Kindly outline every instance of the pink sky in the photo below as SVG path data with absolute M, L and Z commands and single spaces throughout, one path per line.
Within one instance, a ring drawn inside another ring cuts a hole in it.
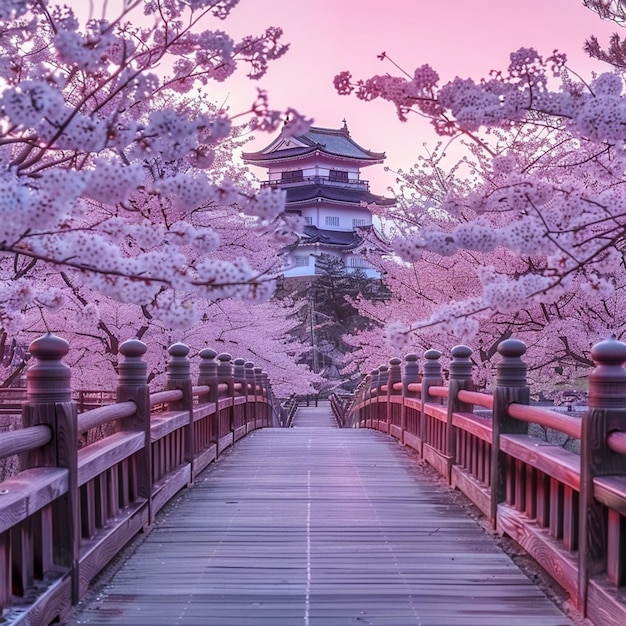
M 273 64 L 267 75 L 257 85 L 269 91 L 271 105 L 276 108 L 293 107 L 315 120 L 316 125 L 338 128 L 346 117 L 353 138 L 367 148 L 387 153 L 386 165 L 392 168 L 406 168 L 415 161 L 424 141 L 431 143 L 437 140 L 426 122 L 416 117 L 404 125 L 399 121 L 391 104 L 383 102 L 366 103 L 335 94 L 332 81 L 337 72 L 348 69 L 361 78 L 394 70 L 391 66 L 378 60 L 376 55 L 384 51 L 410 73 L 424 62 L 432 65 L 446 81 L 456 76 L 480 78 L 493 69 L 505 69 L 510 52 L 521 47 L 534 47 L 543 55 L 549 55 L 555 48 L 567 53 L 570 66 L 588 77 L 594 68 L 603 72 L 606 66 L 588 59 L 581 47 L 589 34 L 596 33 L 603 42 L 619 27 L 612 23 L 602 21 L 578 0 L 502 0 L 391 0 L 371 2 L 359 0 L 243 0 L 225 24 L 227 32 L 235 34 L 254 33 L 269 25 L 281 26 L 291 47 L 287 55 Z M 231 105 L 234 110 L 253 99 L 257 83 L 248 85 L 240 79 L 229 84 Z M 394 177 L 383 172 L 382 166 L 375 166 L 366 172 L 375 192 L 383 193 Z M 259 149 L 269 142 L 271 138 L 261 135 L 251 147 Z
M 366 148 L 387 153 L 386 165 L 393 169 L 409 167 L 423 150 L 422 143 L 434 143 L 437 139 L 427 122 L 415 116 L 407 123 L 398 122 L 393 105 L 380 101 L 366 103 L 334 93 L 332 80 L 339 71 L 350 70 L 361 79 L 377 73 L 392 72 L 393 66 L 376 58 L 383 50 L 408 72 L 425 63 L 431 64 L 445 81 L 458 76 L 477 78 L 487 75 L 490 69 L 506 69 L 510 52 L 521 47 L 534 47 L 545 57 L 557 49 L 568 54 L 570 66 L 587 78 L 593 69 L 604 71 L 607 66 L 590 60 L 581 49 L 585 40 L 593 32 L 604 42 L 619 27 L 609 22 L 603 22 L 577 0 L 379 0 L 242 0 L 227 20 L 203 26 L 223 30 L 234 36 L 261 33 L 268 25 L 281 26 L 291 47 L 286 56 L 272 64 L 266 77 L 255 83 L 238 75 L 223 85 L 212 85 L 215 102 L 221 104 L 226 100 L 234 113 L 247 109 L 256 96 L 256 86 L 268 90 L 273 108 L 284 109 L 290 106 L 315 119 L 316 126 L 340 127 L 345 117 L 354 139 Z M 384 193 L 395 177 L 384 172 L 382 166 L 375 166 L 366 172 L 374 192 Z M 274 138 L 261 133 L 246 149 L 260 149 Z M 64 0 L 77 9 L 88 10 L 87 0 Z M 121 5 L 122 0 L 108 0 L 109 15 Z M 92 0 L 99 7 L 103 0 Z

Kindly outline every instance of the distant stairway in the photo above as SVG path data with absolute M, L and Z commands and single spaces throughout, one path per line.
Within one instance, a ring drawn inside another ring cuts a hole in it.
M 294 418 L 293 427 L 299 428 L 304 427 L 309 428 L 313 427 L 336 428 L 337 424 L 331 409 L 330 402 L 326 401 L 320 401 L 319 406 L 313 407 L 299 407 Z

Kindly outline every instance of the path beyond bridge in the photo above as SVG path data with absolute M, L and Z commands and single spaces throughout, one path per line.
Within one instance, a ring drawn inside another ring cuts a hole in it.
M 421 482 L 411 458 L 389 436 L 368 429 L 337 429 L 327 403 L 315 408 L 299 408 L 292 429 L 268 428 L 251 433 L 225 454 L 160 514 L 153 528 L 108 581 L 99 583 L 66 623 L 119 626 L 344 626 L 352 624 L 390 626 L 432 625 L 453 626 L 559 626 L 571 623 L 495 544 L 492 538 L 436 485 L 429 481 Z

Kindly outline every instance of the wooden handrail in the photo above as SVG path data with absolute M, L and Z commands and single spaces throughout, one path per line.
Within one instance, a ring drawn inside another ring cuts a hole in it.
M 200 385 L 196 386 L 192 386 L 192 394 L 197 397 L 199 396 L 206 395 L 210 393 L 210 386 L 208 385 Z
M 529 423 L 535 423 L 545 428 L 550 428 L 561 432 L 576 439 L 580 439 L 581 435 L 581 422 L 580 418 L 566 415 L 541 407 L 511 403 L 508 407 L 508 412 L 511 417 Z
M 136 403 L 132 401 L 125 402 L 99 407 L 82 413 L 77 417 L 78 433 L 80 434 L 109 422 L 131 416 L 136 412 Z
M 626 432 L 616 431 L 609 434 L 607 440 L 607 444 L 610 450 L 618 454 L 626 455 Z
M 182 390 L 176 389 L 168 390 L 150 394 L 150 407 L 153 407 L 159 404 L 169 402 L 175 402 L 180 400 L 183 398 L 183 394 Z
M 481 392 L 471 391 L 461 389 L 458 394 L 458 398 L 461 402 L 484 408 L 491 410 L 493 409 L 493 395 Z
M 39 425 L 17 430 L 0 433 L 0 460 L 16 454 L 35 450 L 50 443 L 52 439 L 52 430 L 46 425 Z
M 428 387 L 428 394 L 433 397 L 448 398 L 448 388 L 444 386 L 433 385 L 433 386 Z

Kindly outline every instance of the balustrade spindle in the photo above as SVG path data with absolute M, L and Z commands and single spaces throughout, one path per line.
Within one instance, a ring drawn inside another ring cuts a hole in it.
M 579 608 L 586 613 L 589 579 L 595 575 L 607 570 L 609 579 L 618 584 L 620 564 L 623 554 L 608 554 L 608 545 L 614 552 L 619 552 L 618 546 L 621 542 L 608 534 L 621 534 L 623 525 L 620 519 L 620 512 L 611 510 L 606 520 L 602 506 L 594 499 L 594 478 L 609 475 L 626 476 L 626 456 L 612 452 L 608 446 L 608 435 L 613 431 L 626 431 L 626 345 L 613 337 L 595 345 L 590 352 L 595 366 L 589 377 L 588 411 L 582 418 L 581 441 L 581 466 L 580 489 L 578 593 Z

